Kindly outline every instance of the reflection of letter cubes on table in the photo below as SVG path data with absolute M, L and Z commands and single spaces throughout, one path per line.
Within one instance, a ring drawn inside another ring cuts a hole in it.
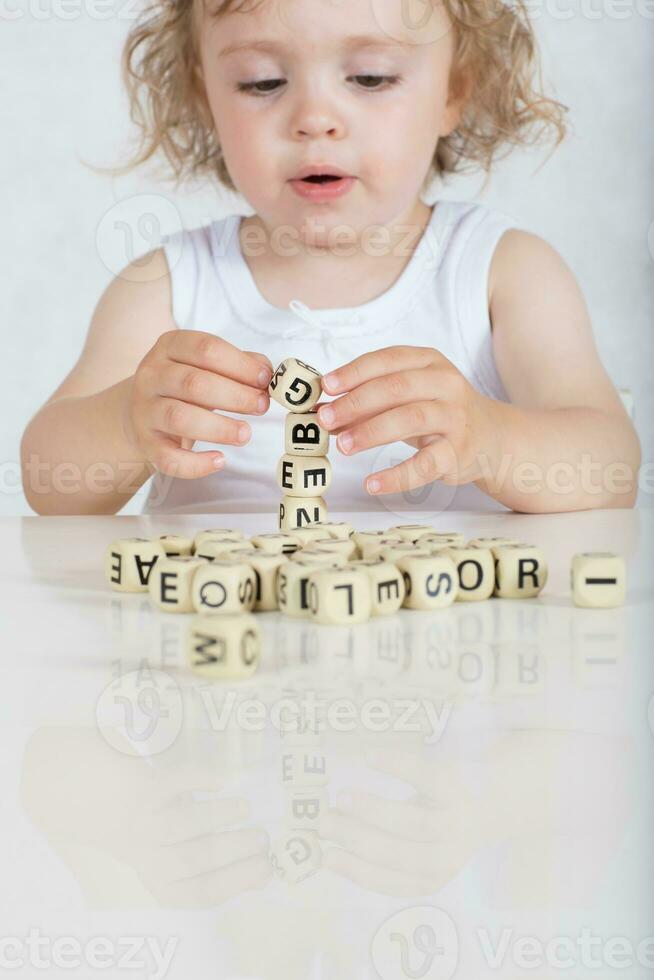
M 279 509 L 279 531 L 290 531 L 313 524 L 326 522 L 327 508 L 321 495 L 330 485 L 332 474 L 327 454 L 329 446 L 329 434 L 319 426 L 314 408 L 322 393 L 320 372 L 297 358 L 288 358 L 281 363 L 275 372 L 269 386 L 270 396 L 289 411 L 285 426 L 285 453 L 280 459 L 277 472 L 278 483 L 284 494 Z
M 200 676 L 215 679 L 245 677 L 254 673 L 259 662 L 261 647 L 261 630 L 253 614 L 242 612 L 234 615 L 217 616 L 211 615 L 198 615 L 193 618 L 187 640 L 186 652 L 188 661 L 192 669 Z

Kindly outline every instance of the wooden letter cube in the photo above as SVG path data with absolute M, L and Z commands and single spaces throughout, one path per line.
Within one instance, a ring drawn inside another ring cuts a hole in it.
M 415 546 L 392 536 L 385 536 L 380 538 L 375 537 L 371 538 L 359 538 L 360 542 L 358 546 L 358 551 L 362 559 L 375 558 L 381 557 L 382 550 L 386 547 L 400 546 L 405 546 L 413 551 Z
M 316 412 L 312 411 L 301 414 L 289 413 L 285 420 L 285 454 L 300 456 L 327 456 L 330 441 L 329 432 L 319 425 Z
M 198 572 L 210 566 L 206 559 L 195 556 L 181 556 L 179 557 L 166 557 L 158 561 L 149 582 L 149 590 L 150 596 L 155 605 L 163 611 L 178 613 L 185 613 L 194 611 L 191 596 L 194 578 Z
M 194 550 L 197 551 L 198 546 L 202 544 L 205 540 L 213 539 L 228 540 L 238 540 L 243 541 L 245 536 L 242 532 L 235 530 L 224 528 L 218 528 L 199 531 L 194 538 Z
M 290 561 L 301 561 L 305 563 L 309 562 L 320 567 L 331 564 L 337 567 L 344 567 L 348 564 L 348 560 L 345 555 L 333 552 L 327 549 L 322 549 L 316 544 L 305 547 L 290 557 Z
M 465 535 L 460 532 L 435 532 L 420 538 L 420 545 L 447 543 L 453 546 L 463 546 L 465 542 Z
M 338 540 L 349 539 L 355 530 L 349 522 L 337 522 L 323 521 L 315 525 L 326 532 L 325 537 L 330 537 Z
M 405 581 L 402 573 L 394 563 L 373 559 L 362 559 L 351 563 L 350 567 L 362 568 L 368 576 L 371 590 L 371 615 L 376 616 L 391 615 L 397 612 L 402 605 L 405 598 Z
M 228 557 L 232 553 L 241 551 L 244 548 L 248 547 L 247 539 L 217 538 L 207 537 L 200 542 L 196 547 L 195 552 L 196 557 L 202 557 L 209 561 L 221 560 Z
M 354 531 L 351 537 L 357 547 L 357 552 L 359 557 L 364 557 L 363 553 L 363 548 L 364 544 L 379 545 L 382 541 L 393 540 L 401 544 L 403 539 L 398 535 L 389 531 L 375 530 L 369 531 Z
M 331 463 L 327 457 L 301 457 L 289 455 L 284 455 L 279 460 L 277 472 L 277 480 L 282 491 L 292 497 L 320 497 L 323 491 L 330 487 L 332 476 Z
M 546 584 L 548 573 L 547 563 L 542 549 L 534 545 L 518 543 L 495 546 L 491 549 L 495 565 L 495 588 L 493 594 L 501 598 L 528 598 L 537 596 Z
M 357 551 L 356 545 L 350 538 L 344 539 L 329 538 L 327 539 L 317 540 L 311 544 L 312 549 L 316 550 L 329 552 L 333 554 L 344 556 L 346 560 L 356 557 Z
M 276 370 L 269 385 L 269 395 L 288 410 L 294 413 L 309 413 L 318 402 L 322 393 L 320 372 L 296 358 L 288 358 L 283 361 Z
M 593 608 L 611 608 L 623 604 L 626 596 L 626 566 L 624 558 L 619 554 L 595 552 L 574 554 L 571 565 L 571 586 L 574 605 Z
M 171 534 L 159 536 L 158 539 L 164 548 L 165 552 L 168 556 L 176 557 L 192 555 L 193 551 L 194 543 L 192 538 L 184 536 Z
M 432 548 L 407 542 L 396 541 L 389 544 L 382 539 L 386 543 L 382 543 L 376 548 L 372 548 L 367 549 L 370 558 L 396 563 L 400 558 L 420 555 L 429 556 L 432 552 Z
M 397 561 L 397 566 L 404 577 L 405 589 L 404 607 L 409 609 L 428 610 L 447 607 L 453 603 L 457 597 L 458 586 L 456 566 L 449 556 L 437 555 L 417 555 L 401 557 Z
M 454 562 L 457 569 L 459 589 L 456 597 L 457 601 L 479 601 L 487 599 L 492 595 L 495 587 L 495 577 L 494 558 L 490 549 L 472 547 L 454 546 L 439 553 L 438 557 L 443 556 L 449 556 Z
M 353 624 L 367 621 L 371 614 L 372 605 L 370 581 L 365 571 L 359 568 L 349 566 L 342 569 L 321 569 L 312 573 L 309 580 L 309 594 L 310 618 L 315 622 L 325 624 Z
M 279 608 L 285 615 L 295 618 L 309 618 L 309 578 L 312 572 L 319 568 L 327 567 L 338 568 L 333 556 L 323 552 L 306 560 L 302 558 L 301 551 L 289 561 L 281 565 L 278 572 L 278 579 L 277 583 Z
M 272 611 L 278 609 L 278 588 L 277 584 L 279 568 L 286 562 L 286 556 L 279 554 L 268 554 L 261 551 L 256 552 L 248 560 L 255 574 L 255 596 L 253 608 L 255 612 Z
M 253 546 L 265 553 L 272 554 L 290 555 L 297 551 L 301 546 L 300 542 L 293 534 L 279 532 L 277 533 L 266 533 L 253 536 L 250 540 Z
M 187 659 L 193 671 L 200 676 L 215 679 L 225 679 L 246 677 L 254 673 L 260 660 L 261 642 L 260 629 L 254 616 L 248 613 L 236 615 L 216 616 L 200 615 L 193 617 L 186 643 Z
M 421 537 L 438 533 L 436 528 L 428 525 L 414 524 L 408 524 L 404 525 L 399 525 L 389 528 L 389 536 L 397 535 L 405 541 L 412 543 L 417 542 Z
M 293 788 L 287 792 L 286 822 L 291 828 L 298 829 L 315 830 L 320 826 L 320 822 L 328 809 L 328 797 L 325 789 L 317 786 L 312 788 Z
M 325 522 L 318 522 L 301 528 L 297 527 L 287 532 L 300 542 L 301 547 L 312 546 L 319 540 L 324 540 L 325 536 Z
M 195 612 L 209 614 L 233 614 L 251 611 L 254 605 L 256 590 L 256 578 L 253 568 L 243 561 L 226 559 L 215 561 L 198 570 L 194 577 L 191 596 L 192 606 Z
M 311 498 L 290 496 L 284 496 L 279 506 L 279 529 L 283 531 L 292 531 L 323 520 L 327 517 L 327 508 L 324 500 L 320 496 Z
M 317 871 L 320 867 L 322 862 L 322 853 L 317 833 L 313 831 L 294 830 L 285 834 L 278 840 L 274 842 L 271 848 L 271 861 L 278 876 L 291 884 L 298 883 Z
M 147 592 L 153 568 L 158 560 L 165 558 L 165 550 L 162 542 L 135 537 L 115 540 L 106 549 L 104 566 L 106 580 L 115 591 L 124 592 Z
M 505 545 L 514 545 L 522 543 L 516 539 L 505 537 L 481 537 L 479 538 L 475 538 L 468 541 L 466 547 L 474 547 L 489 548 L 494 552 L 494 548 Z

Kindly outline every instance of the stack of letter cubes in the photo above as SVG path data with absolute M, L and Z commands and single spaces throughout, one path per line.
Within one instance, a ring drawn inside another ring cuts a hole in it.
M 314 408 L 322 393 L 320 372 L 296 358 L 288 358 L 281 363 L 275 372 L 269 386 L 270 395 L 289 412 L 285 425 L 285 452 L 278 462 L 277 479 L 283 495 L 279 509 L 279 530 L 286 530 L 326 521 L 327 508 L 321 494 L 329 487 L 332 475 L 330 462 L 327 457 L 329 446 L 329 433 L 319 426 Z

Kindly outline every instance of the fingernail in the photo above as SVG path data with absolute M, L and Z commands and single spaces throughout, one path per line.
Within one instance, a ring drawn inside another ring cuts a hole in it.
M 224 457 L 214 457 L 213 462 L 213 467 L 217 469 L 221 468 L 224 464 Z
M 344 432 L 339 435 L 337 439 L 337 444 L 340 450 L 345 453 L 349 453 L 352 449 L 354 444 L 353 436 L 348 432 Z
M 243 424 L 238 427 L 238 436 L 239 442 L 243 443 L 247 442 L 250 438 L 251 432 L 249 425 Z
M 319 420 L 323 425 L 327 427 L 331 425 L 335 422 L 335 411 L 330 407 L 322 407 L 319 412 Z
M 257 405 L 257 410 L 260 412 L 265 412 L 268 406 L 268 399 L 266 395 L 262 395 L 258 398 Z
M 262 369 L 258 376 L 258 384 L 262 387 L 266 387 L 270 384 L 271 376 L 270 371 L 266 369 Z
M 375 479 L 370 479 L 367 484 L 367 488 L 369 493 L 373 494 L 378 493 L 381 488 L 381 484 L 379 480 Z
M 339 383 L 337 374 L 332 373 L 323 377 L 323 384 L 327 387 L 333 389 L 338 388 Z

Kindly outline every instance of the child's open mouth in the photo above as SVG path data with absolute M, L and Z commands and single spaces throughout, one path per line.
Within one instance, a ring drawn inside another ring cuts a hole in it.
M 325 175 L 312 175 L 301 179 L 304 181 L 315 183 L 321 183 L 337 181 L 343 179 L 334 175 L 323 174 Z

